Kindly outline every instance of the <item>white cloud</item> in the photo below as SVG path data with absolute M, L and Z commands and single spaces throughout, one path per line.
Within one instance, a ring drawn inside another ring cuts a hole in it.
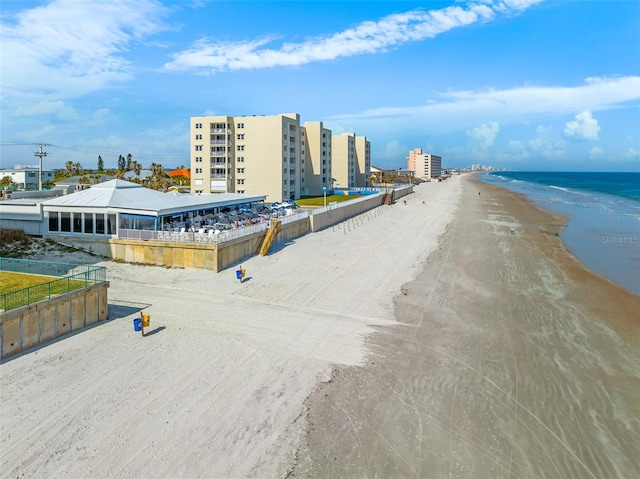
M 636 150 L 633 148 L 628 148 L 628 149 L 625 156 L 628 159 L 640 159 L 640 151 Z
M 594 119 L 590 110 L 584 110 L 575 115 L 575 120 L 566 123 L 564 133 L 568 136 L 582 139 L 593 140 L 599 140 L 598 135 L 600 128 L 596 119 Z
M 395 167 L 399 167 L 406 168 L 406 161 L 410 148 L 407 146 L 402 144 L 397 140 L 393 140 L 385 144 L 384 149 L 376 154 L 377 160 L 382 162 L 385 164 L 391 164 Z
M 563 159 L 567 157 L 566 144 L 562 139 L 557 137 L 552 127 L 539 125 L 536 129 L 536 137 L 529 141 L 529 145 L 537 154 L 546 158 L 555 159 Z
M 34 116 L 49 115 L 59 120 L 68 121 L 73 121 L 80 117 L 73 107 L 68 106 L 62 101 L 54 101 L 44 100 L 35 104 L 21 106 L 15 110 L 15 114 L 21 116 Z
M 500 130 L 500 127 L 498 123 L 494 121 L 489 121 L 488 123 L 484 123 L 478 127 L 466 132 L 473 140 L 479 143 L 481 147 L 488 148 L 493 145 L 496 138 Z
M 583 86 L 525 86 L 501 90 L 494 89 L 484 90 L 450 91 L 440 94 L 438 99 L 423 105 L 404 107 L 384 107 L 353 113 L 338 114 L 324 119 L 330 129 L 333 122 L 343 125 L 351 131 L 388 131 L 395 135 L 396 131 L 389 131 L 396 125 L 399 130 L 406 130 L 412 127 L 417 131 L 427 131 L 434 134 L 463 131 L 485 122 L 490 118 L 501 125 L 535 121 L 545 118 L 567 115 L 587 106 L 592 111 L 612 109 L 631 102 L 640 100 L 640 76 L 606 78 L 588 78 Z
M 22 11 L 13 17 L 3 16 L 0 31 L 2 46 L 2 84 L 5 95 L 37 91 L 45 93 L 56 93 L 58 97 L 73 98 L 102 88 L 116 81 L 128 80 L 132 75 L 131 64 L 125 59 L 124 54 L 130 45 L 165 28 L 161 21 L 166 8 L 154 0 L 119 0 L 99 1 L 55 0 L 47 5 Z
M 506 146 L 506 151 L 515 153 L 524 151 L 525 149 L 525 145 L 520 140 L 516 140 L 510 139 L 512 140 L 509 140 Z
M 592 147 L 588 152 L 589 157 L 592 159 L 596 158 L 601 157 L 604 155 L 604 151 L 602 148 L 598 147 Z
M 352 28 L 320 38 L 316 38 L 300 43 L 283 43 L 277 48 L 266 48 L 265 46 L 275 42 L 276 38 L 265 38 L 236 42 L 218 42 L 205 38 L 199 40 L 190 48 L 172 55 L 173 59 L 164 66 L 167 71 L 187 71 L 192 70 L 214 72 L 224 70 L 253 69 L 299 65 L 357 55 L 377 53 L 405 44 L 433 37 L 453 29 L 493 19 L 498 14 L 506 15 L 518 13 L 541 0 L 504 0 L 499 2 L 468 3 L 464 6 L 457 5 L 430 11 L 416 10 L 387 16 L 376 22 L 370 21 L 364 22 Z

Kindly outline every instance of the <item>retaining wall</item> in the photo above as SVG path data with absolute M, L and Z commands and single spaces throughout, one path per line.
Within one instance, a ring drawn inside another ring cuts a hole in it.
M 26 306 L 10 310 L 0 314 L 0 358 L 15 354 L 44 342 L 107 319 L 108 313 L 107 291 L 109 283 L 105 282 Z
M 238 263 L 244 259 L 258 254 L 267 232 L 263 231 L 258 233 L 216 244 L 160 241 L 154 240 L 112 239 L 92 238 L 69 236 L 58 236 L 52 237 L 57 241 L 108 258 L 125 262 L 172 267 L 184 267 L 206 269 L 218 272 Z M 310 222 L 308 217 L 300 220 L 284 224 L 274 243 L 277 244 L 293 240 L 310 232 Z

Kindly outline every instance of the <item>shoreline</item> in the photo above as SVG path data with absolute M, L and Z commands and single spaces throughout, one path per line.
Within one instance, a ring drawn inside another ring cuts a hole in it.
M 340 368 L 331 384 L 325 384 L 306 401 L 309 430 L 292 477 L 352 477 L 376 474 L 392 478 L 430 474 L 455 477 L 545 476 L 558 477 L 633 477 L 640 474 L 640 463 L 632 445 L 640 442 L 640 432 L 628 430 L 640 415 L 640 356 L 639 352 L 640 298 L 612 282 L 582 267 L 553 229 L 542 225 L 562 225 L 563 217 L 538 207 L 520 194 L 470 178 L 456 217 L 439 240 L 439 248 L 426 259 L 416 279 L 403 285 L 403 293 L 394 299 L 397 324 L 380 328 L 369 339 L 370 357 L 364 368 Z M 516 235 L 508 233 L 511 225 L 516 226 Z
M 529 199 L 524 195 L 496 185 L 489 184 L 473 177 L 472 181 L 490 189 L 497 189 L 517 200 L 521 203 L 536 209 L 554 219 L 563 220 L 546 229 L 544 224 L 540 224 L 540 231 L 549 237 L 552 246 L 549 251 L 553 260 L 562 264 L 562 268 L 569 278 L 573 281 L 585 283 L 587 288 L 596 295 L 598 299 L 590 298 L 590 307 L 594 308 L 598 315 L 606 320 L 610 319 L 611 306 L 605 304 L 609 302 L 619 304 L 619 313 L 624 317 L 635 318 L 632 329 L 623 326 L 621 333 L 636 335 L 636 339 L 640 344 L 640 313 L 638 309 L 634 310 L 636 302 L 640 302 L 640 297 L 614 281 L 586 267 L 565 243 L 559 234 L 566 226 L 570 220 L 566 215 L 548 210 Z M 614 321 L 608 321 L 612 327 L 620 326 L 620 322 Z M 602 294 L 603 288 L 607 289 L 606 293 Z M 558 229 L 553 228 L 557 225 Z
M 635 280 L 637 268 L 631 266 L 640 261 L 639 250 L 632 245 L 639 241 L 638 235 L 633 233 L 638 221 L 632 220 L 640 212 L 637 198 L 613 195 L 608 191 L 573 188 L 554 187 L 545 183 L 530 182 L 525 178 L 508 180 L 499 174 L 479 174 L 475 177 L 480 181 L 516 192 L 546 211 L 567 216 L 567 226 L 560 235 L 566 247 L 585 268 L 619 285 L 636 296 L 640 296 L 640 288 Z

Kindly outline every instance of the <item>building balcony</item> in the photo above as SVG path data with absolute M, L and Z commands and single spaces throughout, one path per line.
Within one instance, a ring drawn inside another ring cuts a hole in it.
M 215 134 L 226 133 L 226 128 L 218 128 L 216 129 L 212 129 L 210 130 L 210 134 Z

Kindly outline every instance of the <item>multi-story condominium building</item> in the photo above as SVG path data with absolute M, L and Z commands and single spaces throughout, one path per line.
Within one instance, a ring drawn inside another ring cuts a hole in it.
M 367 186 L 367 178 L 369 177 L 371 168 L 370 151 L 370 143 L 365 137 L 355 135 L 355 133 L 344 133 L 340 135 L 333 135 L 332 140 L 333 144 L 332 155 L 332 167 L 337 186 L 345 188 L 362 187 Z
M 302 165 L 301 164 L 303 184 L 302 194 L 307 195 L 318 196 L 323 194 L 323 188 L 331 189 L 332 167 L 332 134 L 331 130 L 324 128 L 323 123 L 318 121 L 306 122 L 305 123 L 301 133 Z
M 356 136 L 356 186 L 362 187 L 364 186 L 368 186 L 368 179 L 371 173 L 371 166 L 370 143 L 365 136 Z
M 19 189 L 30 190 L 37 190 L 39 187 L 39 167 L 17 166 L 16 168 L 10 169 L 0 169 L 0 179 L 6 177 L 10 177 L 13 183 L 17 184 Z M 42 182 L 53 181 L 54 177 L 54 173 L 53 170 L 48 170 L 42 169 Z
M 335 180 L 334 187 L 349 188 L 356 186 L 355 179 L 356 152 L 355 143 L 355 133 L 343 133 L 342 135 L 332 135 L 332 165 L 333 177 Z
M 441 165 L 441 157 L 431 154 L 423 153 L 421 148 L 417 148 L 410 151 L 407 160 L 407 170 L 414 170 L 416 178 L 434 179 L 441 178 L 442 174 Z
M 303 187 L 300 118 L 298 114 L 282 114 L 273 116 L 244 116 L 240 117 L 220 116 L 191 117 L 191 191 L 204 193 L 229 192 L 267 195 L 267 201 L 280 201 L 299 198 Z

